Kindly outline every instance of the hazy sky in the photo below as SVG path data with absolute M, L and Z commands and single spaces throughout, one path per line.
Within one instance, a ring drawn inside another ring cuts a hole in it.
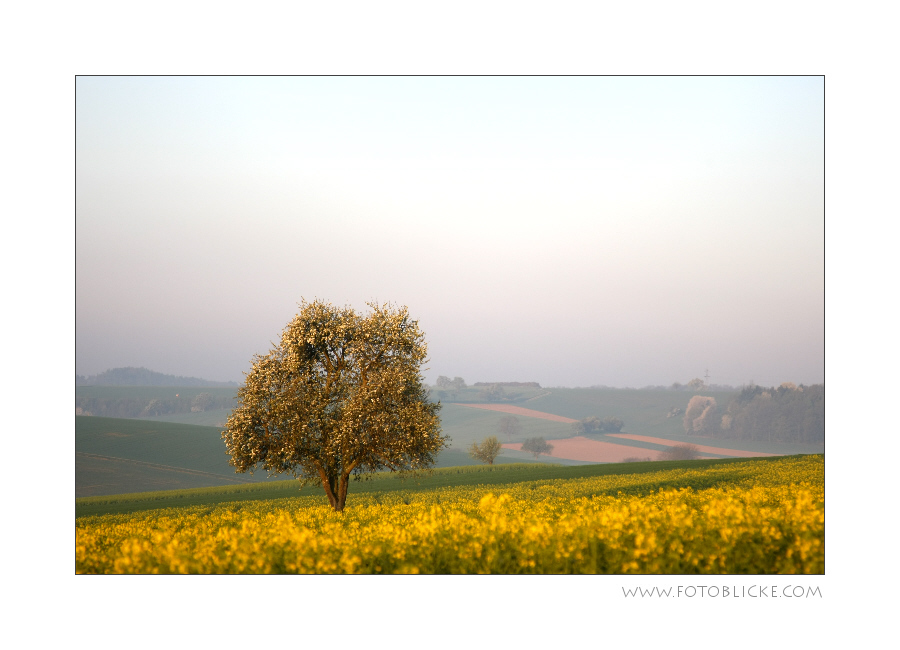
M 713 383 L 824 382 L 824 81 L 819 77 L 403 78 L 152 78 L 79 77 L 76 84 L 76 373 L 89 375 L 119 366 L 143 366 L 163 373 L 241 381 L 254 353 L 265 353 L 297 310 L 300 298 L 319 298 L 364 309 L 368 300 L 405 304 L 423 327 L 430 348 L 429 382 L 441 374 L 476 381 L 539 381 L 543 385 L 663 386 L 706 374 Z

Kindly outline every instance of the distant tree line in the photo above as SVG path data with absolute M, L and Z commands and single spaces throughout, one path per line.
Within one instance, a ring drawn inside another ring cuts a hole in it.
M 504 390 L 503 386 L 515 386 L 540 387 L 536 382 L 516 382 L 492 383 L 478 382 L 473 386 L 481 389 L 474 395 L 469 393 L 465 396 L 470 400 L 475 399 L 488 402 L 505 402 L 514 401 L 520 398 L 521 393 L 509 393 Z M 451 378 L 444 376 L 438 376 L 435 386 L 438 390 L 433 391 L 431 397 L 436 400 L 457 399 L 460 392 L 468 387 L 464 379 L 460 377 Z
M 436 381 L 435 385 L 438 390 L 429 393 L 432 400 L 442 401 L 448 399 L 456 399 L 460 391 L 467 388 L 465 380 L 461 377 L 455 377 L 452 379 L 446 376 L 439 376 Z
M 506 392 L 500 384 L 495 383 L 487 385 L 481 384 L 482 388 L 478 394 L 479 398 L 485 401 L 492 402 L 512 401 L 518 398 L 520 394 L 510 394 Z
M 825 385 L 796 386 L 790 382 L 775 388 L 745 387 L 730 404 L 721 421 L 722 436 L 728 438 L 773 442 L 778 441 L 809 443 L 825 442 Z
M 76 397 L 76 414 L 90 415 L 103 417 L 136 418 L 224 409 L 232 409 L 234 405 L 234 396 L 214 395 L 205 392 L 192 397 L 178 397 L 159 399 L 111 398 Z
M 440 389 L 453 391 L 455 392 L 466 388 L 466 383 L 464 379 L 460 377 L 455 377 L 451 380 L 449 377 L 443 376 L 439 376 L 436 381 L 436 386 Z
M 701 378 L 695 378 L 685 384 L 679 382 L 675 382 L 668 386 L 662 385 L 647 385 L 639 388 L 633 387 L 617 387 L 600 384 L 595 384 L 587 387 L 591 389 L 615 391 L 672 391 L 695 392 L 703 391 L 718 392 L 737 392 L 741 388 L 725 384 L 706 384 Z
M 183 387 L 194 387 L 237 386 L 237 382 L 216 382 L 193 377 L 186 377 L 162 374 L 145 368 L 124 367 L 111 369 L 97 375 L 91 376 L 76 375 L 76 385 L 117 386 L 160 386 Z
M 573 423 L 572 427 L 576 434 L 580 435 L 588 433 L 617 433 L 622 431 L 625 423 L 620 418 L 608 417 L 601 419 L 596 416 L 589 416 L 577 422 Z
M 542 388 L 538 382 L 475 382 L 474 387 L 490 386 L 494 385 L 504 387 L 523 387 Z
M 816 443 L 824 442 L 825 430 L 825 412 L 824 385 L 800 386 L 787 382 L 776 388 L 765 388 L 758 386 L 745 387 L 734 397 L 723 414 L 719 417 L 715 398 L 697 395 L 691 398 L 685 411 L 683 422 L 685 431 L 689 434 L 738 440 L 769 442 Z
M 697 392 L 704 391 L 727 392 L 736 392 L 738 389 L 730 385 L 724 384 L 706 384 L 702 378 L 694 378 L 685 384 L 675 382 L 665 389 L 676 391 L 684 391 Z M 658 385 L 657 389 L 663 389 L 664 387 Z M 648 389 L 655 387 L 645 387 Z

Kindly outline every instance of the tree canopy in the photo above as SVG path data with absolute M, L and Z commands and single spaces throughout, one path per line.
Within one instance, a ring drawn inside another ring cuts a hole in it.
M 535 438 L 529 438 L 521 445 L 521 450 L 532 453 L 536 459 L 543 454 L 549 455 L 553 450 L 553 445 L 549 443 L 542 437 Z
M 261 467 L 273 473 L 288 472 L 307 482 L 321 482 L 332 507 L 341 512 L 345 506 L 350 475 L 386 469 L 393 471 L 414 470 L 430 467 L 447 442 L 440 429 L 439 404 L 429 402 L 420 370 L 426 359 L 426 345 L 417 321 L 410 319 L 407 308 L 369 303 L 370 313 L 362 316 L 349 307 L 338 308 L 319 300 L 309 303 L 302 301 L 299 312 L 282 332 L 280 342 L 267 355 L 256 355 L 237 396 L 238 403 L 221 434 L 237 473 Z

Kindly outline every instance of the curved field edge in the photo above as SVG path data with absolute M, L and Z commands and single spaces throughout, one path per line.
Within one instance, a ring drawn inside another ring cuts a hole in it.
M 364 476 L 351 482 L 348 505 L 352 505 L 356 496 L 364 493 L 430 490 L 444 487 L 470 485 L 488 485 L 497 486 L 533 480 L 568 479 L 627 474 L 642 474 L 681 468 L 685 469 L 711 467 L 722 464 L 756 462 L 773 462 L 771 458 L 749 460 L 740 458 L 681 461 L 663 461 L 567 466 L 542 463 L 513 463 L 489 466 L 462 466 L 436 469 L 416 475 L 382 473 Z M 261 483 L 146 492 L 79 498 L 75 500 L 75 518 L 95 515 L 136 512 L 153 509 L 202 505 L 213 505 L 233 501 L 251 501 L 288 498 L 302 496 L 321 500 L 322 505 L 327 501 L 320 485 L 301 486 L 296 479 Z
M 650 472 L 569 479 L 533 480 L 499 486 L 478 485 L 362 494 L 340 515 L 311 497 L 165 509 L 132 514 L 85 517 L 76 521 L 76 572 L 93 573 L 609 573 L 613 574 L 824 573 L 824 458 L 812 456 Z

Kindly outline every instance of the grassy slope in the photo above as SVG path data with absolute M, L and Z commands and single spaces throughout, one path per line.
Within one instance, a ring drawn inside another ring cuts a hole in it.
M 187 424 L 210 427 L 214 427 L 220 430 L 224 427 L 228 417 L 231 413 L 231 409 L 219 409 L 202 412 L 182 413 L 163 415 L 146 418 L 150 422 L 167 422 Z
M 649 482 L 644 487 L 650 489 L 687 487 L 676 478 L 661 484 L 655 474 L 660 471 L 677 468 L 699 468 L 732 463 L 768 463 L 778 459 L 719 459 L 617 464 L 596 464 L 573 467 L 544 464 L 517 464 L 489 467 L 484 466 L 445 468 L 420 477 L 401 479 L 396 475 L 378 474 L 366 480 L 351 482 L 348 504 L 352 501 L 353 494 L 359 493 L 432 490 L 443 487 L 465 485 L 493 485 L 500 486 L 526 481 L 563 479 L 622 474 L 647 474 Z M 264 484 L 220 487 L 76 499 L 76 517 L 118 513 L 125 513 L 162 508 L 284 498 L 299 496 L 321 496 L 323 505 L 328 503 L 320 486 L 308 486 L 301 489 L 296 481 L 280 481 Z M 711 487 L 695 481 L 689 485 L 696 489 Z
M 233 478 L 209 473 L 201 473 L 188 469 L 147 465 L 126 460 L 116 460 L 92 457 L 76 454 L 75 463 L 75 497 L 126 493 L 135 491 L 172 490 L 220 485 L 229 485 L 246 482 L 241 478 Z
M 237 482 L 270 480 L 264 474 L 248 475 L 236 475 L 233 468 L 228 465 L 228 458 L 218 428 L 142 420 L 75 416 L 76 466 L 76 496 L 83 496 L 152 490 L 233 484 Z
M 228 458 L 218 429 L 184 424 L 166 423 L 144 420 L 75 416 L 76 452 L 95 454 L 224 474 L 232 474 L 235 470 L 228 465 Z

